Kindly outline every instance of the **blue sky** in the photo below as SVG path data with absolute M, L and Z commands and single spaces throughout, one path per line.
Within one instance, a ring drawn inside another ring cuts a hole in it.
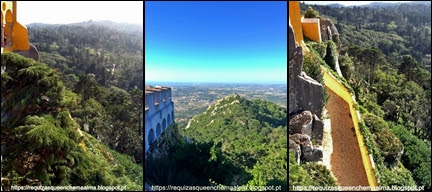
M 287 83 L 287 2 L 236 2 L 220 1 L 218 2 L 145 2 L 145 81 L 190 82 L 244 83 Z

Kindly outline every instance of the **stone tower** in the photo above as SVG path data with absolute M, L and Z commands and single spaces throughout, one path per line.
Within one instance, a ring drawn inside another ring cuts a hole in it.
M 150 86 L 145 88 L 145 152 L 149 149 L 150 144 L 154 142 L 170 124 L 174 122 L 174 104 L 171 98 L 171 88 L 159 86 L 151 87 Z

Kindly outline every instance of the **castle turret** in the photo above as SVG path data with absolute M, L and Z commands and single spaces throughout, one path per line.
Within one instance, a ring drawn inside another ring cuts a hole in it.
M 28 36 L 28 32 L 26 27 L 20 24 L 17 20 L 17 1 L 1 1 L 1 53 L 14 52 L 29 58 L 32 58 L 37 61 L 38 59 L 38 51 L 33 45 L 29 43 Z

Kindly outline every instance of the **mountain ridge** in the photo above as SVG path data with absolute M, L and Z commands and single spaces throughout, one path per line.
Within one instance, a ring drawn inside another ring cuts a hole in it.
M 89 20 L 89 21 L 78 22 L 74 23 L 62 24 L 56 24 L 36 23 L 31 23 L 25 26 L 30 29 L 34 28 L 55 27 L 59 27 L 63 25 L 70 26 L 78 26 L 87 27 L 93 25 L 105 26 L 111 29 L 115 29 L 124 32 L 132 33 L 136 33 L 143 32 L 143 26 L 138 24 L 128 23 L 121 23 L 108 20 L 104 20 L 98 21 Z
M 286 117 L 284 117 L 283 113 L 286 112 L 286 108 L 282 107 L 270 102 L 266 101 L 258 100 L 254 100 L 250 101 L 236 94 L 234 94 L 223 98 L 208 107 L 207 110 L 191 119 L 189 123 L 188 129 L 192 128 L 196 126 L 200 126 L 204 125 L 198 122 L 206 122 L 206 127 L 217 121 L 222 120 L 226 123 L 231 123 L 248 127 L 249 126 L 248 121 L 250 120 L 255 125 L 276 127 L 279 126 L 286 126 Z M 269 109 L 278 111 L 275 114 L 271 114 Z
M 202 113 L 197 115 L 191 120 L 188 128 L 178 127 L 171 127 L 180 133 L 174 138 L 183 138 L 187 140 L 168 138 L 173 136 L 164 135 L 160 136 L 168 142 L 163 142 L 152 151 L 170 151 L 166 156 L 162 157 L 146 159 L 146 179 L 149 178 L 149 182 L 154 185 L 161 185 L 186 180 L 181 184 L 208 185 L 236 185 L 240 187 L 257 186 L 280 186 L 282 190 L 287 190 L 287 115 L 287 108 L 267 101 L 259 100 L 248 100 L 236 94 L 232 94 L 221 99 L 211 105 Z M 164 143 L 174 143 L 169 150 L 163 149 Z M 151 168 L 161 166 L 169 168 L 159 170 Z M 166 175 L 169 179 L 158 179 Z M 181 170 L 176 167 L 181 164 Z M 192 164 L 189 159 L 193 159 Z

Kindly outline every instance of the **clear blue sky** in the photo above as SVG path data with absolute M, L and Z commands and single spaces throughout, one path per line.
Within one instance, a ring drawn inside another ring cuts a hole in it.
M 145 81 L 198 82 L 241 83 L 287 83 L 287 2 L 234 2 L 220 1 L 218 2 L 145 2 Z

